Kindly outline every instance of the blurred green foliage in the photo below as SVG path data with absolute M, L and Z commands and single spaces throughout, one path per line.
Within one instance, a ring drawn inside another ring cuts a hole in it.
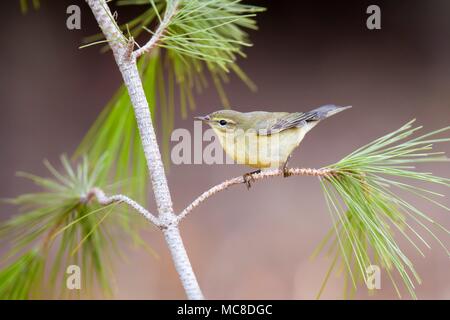
M 116 204 L 102 206 L 96 203 L 95 199 L 88 199 L 88 193 L 95 187 L 101 187 L 109 191 L 111 186 L 102 185 L 101 178 L 105 173 L 105 157 L 103 156 L 92 166 L 85 157 L 74 169 L 67 159 L 64 155 L 61 159 L 63 171 L 58 171 L 46 160 L 45 164 L 53 177 L 45 178 L 26 173 L 19 173 L 19 175 L 32 181 L 41 191 L 27 194 L 6 201 L 22 208 L 22 213 L 7 220 L 0 224 L 0 239 L 3 247 L 11 247 L 2 260 L 3 267 L 0 271 L 0 299 L 22 299 L 42 297 L 46 288 L 49 296 L 64 296 L 71 292 L 65 286 L 65 270 L 70 265 L 78 265 L 83 271 L 82 284 L 83 292 L 89 292 L 98 284 L 107 294 L 111 293 L 113 255 L 119 255 L 120 251 L 117 247 L 118 234 L 124 234 L 136 244 L 144 244 L 139 235 L 137 220 L 133 219 Z M 49 274 L 45 274 L 45 270 L 49 270 Z M 48 281 L 44 281 L 48 275 Z M 55 290 L 59 286 L 61 290 Z
M 39 9 L 40 7 L 40 0 L 20 0 L 20 6 L 22 13 L 24 13 L 28 12 L 29 8 L 31 7 L 35 10 Z

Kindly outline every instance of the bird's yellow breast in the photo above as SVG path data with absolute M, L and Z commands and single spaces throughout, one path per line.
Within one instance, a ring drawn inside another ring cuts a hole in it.
M 256 168 L 260 168 L 279 167 L 285 163 L 292 152 L 300 143 L 304 137 L 306 132 L 303 128 L 294 128 L 270 135 L 259 135 L 253 131 L 248 132 L 238 131 L 226 132 L 215 130 L 221 144 L 227 155 L 237 163 L 247 165 Z

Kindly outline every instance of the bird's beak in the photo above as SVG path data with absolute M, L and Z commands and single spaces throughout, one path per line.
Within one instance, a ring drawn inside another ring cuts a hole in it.
M 211 119 L 210 118 L 207 114 L 206 116 L 202 116 L 194 117 L 194 119 L 199 120 L 206 122 L 207 122 Z

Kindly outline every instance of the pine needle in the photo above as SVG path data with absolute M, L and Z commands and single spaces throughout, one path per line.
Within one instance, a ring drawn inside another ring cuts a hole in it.
M 428 223 L 450 234 L 446 228 L 412 205 L 397 194 L 394 189 L 406 191 L 417 197 L 448 211 L 450 210 L 432 197 L 443 197 L 443 195 L 427 188 L 415 186 L 414 181 L 450 187 L 450 179 L 436 176 L 430 173 L 418 171 L 409 164 L 447 162 L 448 160 L 442 153 L 431 152 L 434 144 L 448 142 L 447 138 L 429 138 L 450 130 L 450 126 L 412 139 L 409 137 L 422 128 L 420 127 L 412 128 L 412 121 L 397 130 L 378 139 L 358 149 L 337 163 L 326 167 L 336 172 L 331 176 L 320 179 L 335 227 L 335 237 L 330 239 L 329 234 L 317 250 L 323 250 L 325 243 L 335 246 L 334 251 L 344 263 L 347 276 L 354 284 L 361 279 L 366 283 L 366 267 L 379 262 L 391 279 L 394 288 L 400 297 L 400 291 L 393 279 L 390 270 L 396 270 L 412 298 L 416 298 L 416 284 L 421 281 L 412 263 L 395 239 L 394 229 L 421 255 L 425 257 L 425 253 L 413 239 L 417 238 L 428 250 L 431 246 L 424 239 L 420 231 L 406 221 L 409 217 L 418 224 L 440 244 L 448 255 L 449 251 L 442 240 L 425 224 Z M 348 263 L 355 260 L 355 265 Z M 325 283 L 329 276 L 327 272 Z M 331 267 L 336 267 L 334 262 Z

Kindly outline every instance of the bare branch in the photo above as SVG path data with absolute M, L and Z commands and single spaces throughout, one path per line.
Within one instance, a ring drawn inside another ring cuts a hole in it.
M 116 62 L 128 91 L 132 103 L 145 157 L 147 161 L 147 165 L 158 211 L 158 220 L 160 227 L 163 232 L 175 266 L 182 284 L 189 299 L 200 299 L 204 298 L 181 238 L 179 230 L 176 224 L 177 218 L 173 210 L 172 201 L 152 121 L 150 111 L 136 62 L 136 58 L 153 47 L 163 34 L 176 10 L 179 0 L 169 0 L 163 20 L 151 40 L 141 49 L 129 54 L 131 46 L 122 41 L 114 40 L 125 38 L 115 23 L 110 10 L 105 0 L 86 0 L 94 15 L 113 52 Z
M 234 185 L 242 184 L 246 183 L 243 176 L 239 176 L 225 181 L 213 187 L 201 195 L 196 199 L 177 216 L 177 223 L 179 223 L 194 209 L 209 198 L 219 192 L 225 190 Z M 289 176 L 305 176 L 303 175 L 312 176 L 325 177 L 333 174 L 333 170 L 325 168 L 320 169 L 302 168 L 290 168 L 288 171 Z M 283 176 L 283 169 L 276 169 L 272 170 L 264 171 L 257 173 L 251 175 L 253 181 L 261 180 L 266 178 L 279 176 Z
M 167 28 L 170 24 L 172 18 L 175 14 L 179 4 L 179 0 L 173 0 L 171 1 L 167 0 L 167 6 L 164 17 L 159 26 L 149 41 L 143 46 L 135 51 L 133 55 L 136 59 L 142 55 L 148 52 L 155 47 L 162 37 Z
M 86 202 L 92 199 L 92 198 L 96 198 L 99 204 L 104 205 L 108 205 L 112 203 L 124 203 L 131 207 L 141 214 L 149 221 L 155 225 L 156 227 L 161 228 L 161 224 L 158 218 L 143 207 L 135 201 L 131 199 L 124 195 L 119 194 L 119 195 L 106 196 L 102 189 L 97 188 L 93 188 L 87 195 L 85 199 Z

